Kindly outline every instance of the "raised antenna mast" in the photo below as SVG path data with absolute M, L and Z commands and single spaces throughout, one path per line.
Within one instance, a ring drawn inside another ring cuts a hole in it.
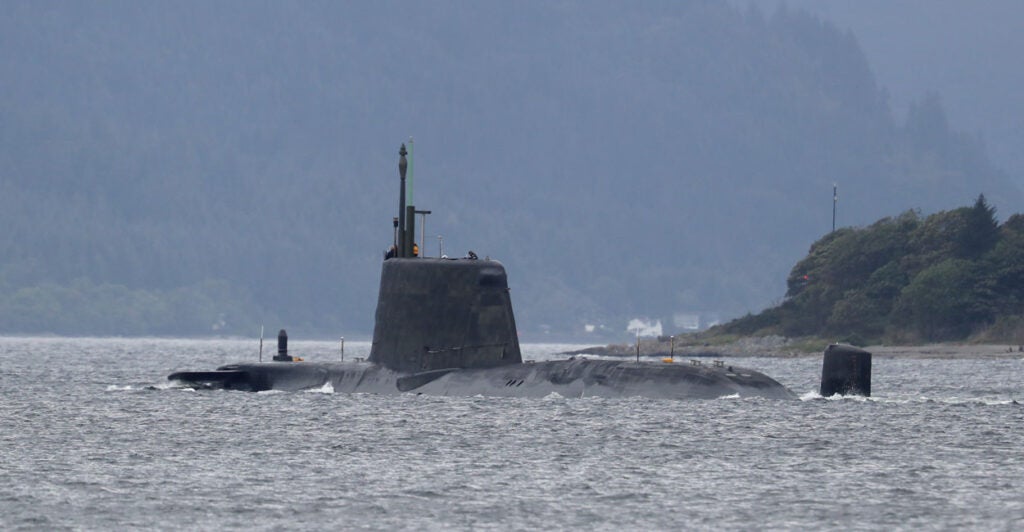
M 413 145 L 413 137 L 410 135 L 408 143 L 408 196 L 407 200 L 409 205 L 414 205 L 415 203 L 413 198 L 414 188 L 413 178 L 414 176 L 413 168 L 414 164 Z M 412 235 L 413 239 L 416 235 Z
M 406 230 L 406 175 L 408 163 L 406 157 L 407 153 L 404 142 L 400 148 L 399 172 L 401 184 L 400 187 L 400 195 L 398 225 L 398 242 L 397 257 L 406 257 L 406 243 L 407 239 Z

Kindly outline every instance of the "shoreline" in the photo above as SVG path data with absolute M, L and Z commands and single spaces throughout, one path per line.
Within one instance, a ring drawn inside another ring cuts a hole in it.
M 997 344 L 951 344 L 940 343 L 916 345 L 873 345 L 862 347 L 876 358 L 893 359 L 897 358 L 950 360 L 967 359 L 985 360 L 1024 359 L 1024 352 L 1019 345 Z M 688 359 L 727 358 L 801 358 L 822 356 L 826 346 L 822 345 L 821 349 L 808 351 L 805 344 L 795 344 L 785 339 L 768 337 L 770 338 L 747 338 L 728 344 L 693 346 L 680 346 L 675 349 L 675 358 L 682 362 Z M 586 355 L 631 358 L 636 356 L 635 346 L 619 345 L 590 347 L 565 353 L 569 355 Z M 641 359 L 669 357 L 669 351 L 641 343 Z
M 1020 350 L 1021 345 L 1014 346 L 1003 344 L 927 344 L 916 346 L 869 346 L 864 348 L 876 357 L 887 358 L 944 359 L 1024 359 L 1024 351 Z

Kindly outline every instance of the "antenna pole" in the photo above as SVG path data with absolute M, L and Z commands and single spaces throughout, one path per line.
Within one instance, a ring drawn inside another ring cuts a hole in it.
M 432 211 L 428 210 L 414 210 L 414 213 L 421 215 L 422 224 L 421 231 L 421 238 L 420 242 L 421 246 L 421 256 L 426 257 L 425 227 L 426 215 L 432 214 Z
M 340 337 L 340 348 L 341 362 L 344 362 L 344 344 L 345 340 L 344 337 Z
M 408 204 L 415 204 L 413 197 L 414 188 L 413 183 L 413 137 L 410 136 L 408 144 Z
M 399 164 L 399 171 L 401 183 L 400 188 L 399 218 L 398 233 L 398 244 L 397 257 L 406 257 L 406 244 L 407 240 L 406 229 L 406 173 L 408 164 L 406 157 L 408 153 L 404 144 L 402 144 L 399 153 L 400 157 Z
M 414 257 L 414 249 L 416 245 L 415 240 L 415 206 L 410 204 L 406 206 L 406 244 L 405 257 Z
M 394 217 L 393 219 L 394 235 L 394 239 L 393 244 L 397 255 L 398 243 L 398 229 L 399 221 L 398 217 Z
M 264 327 L 261 323 L 260 343 L 259 344 L 259 362 L 262 362 L 263 340 L 264 334 Z
M 836 223 L 836 211 L 838 198 L 837 191 L 837 183 L 834 183 L 833 190 L 833 205 L 832 228 L 832 232 L 834 232 Z

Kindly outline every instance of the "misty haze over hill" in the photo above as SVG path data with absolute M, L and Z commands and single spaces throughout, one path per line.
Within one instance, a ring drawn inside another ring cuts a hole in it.
M 769 13 L 782 6 L 806 10 L 828 20 L 842 30 L 849 29 L 855 34 L 879 82 L 886 90 L 895 115 L 902 118 L 917 101 L 930 91 L 940 96 L 954 128 L 981 137 L 994 163 L 1020 185 L 1024 183 L 1024 131 L 1020 118 L 1024 113 L 1024 99 L 1020 96 L 1024 81 L 1024 70 L 1018 66 L 1024 39 L 1020 21 L 1024 19 L 1024 3 L 1017 0 L 986 0 L 981 3 L 960 0 L 742 0 L 736 0 L 737 6 L 755 5 Z
M 839 225 L 857 225 L 913 208 L 927 212 L 964 205 L 983 192 L 1004 215 L 1021 205 L 1021 189 L 990 162 L 979 140 L 949 123 L 939 97 L 923 97 L 897 118 L 854 36 L 801 10 L 764 11 L 712 2 L 563 2 L 298 3 L 240 2 L 162 4 L 9 2 L 0 17 L 0 241 L 0 331 L 78 334 L 253 334 L 260 324 L 329 337 L 370 333 L 382 251 L 390 244 L 397 205 L 397 146 L 414 135 L 415 205 L 431 210 L 424 249 L 436 256 L 439 233 L 449 256 L 476 251 L 506 264 L 523 341 L 581 336 L 587 324 L 620 336 L 631 318 L 661 319 L 670 333 L 692 315 L 728 317 L 763 308 L 784 294 L 786 274 L 813 241 L 831 228 L 833 182 L 840 183 Z

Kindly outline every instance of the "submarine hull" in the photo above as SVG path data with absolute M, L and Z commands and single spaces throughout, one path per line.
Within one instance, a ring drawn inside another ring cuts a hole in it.
M 637 362 L 579 357 L 557 361 L 523 362 L 520 350 L 505 269 L 498 260 L 394 258 L 384 261 L 371 353 L 366 361 L 327 363 L 285 361 L 231 364 L 212 371 L 178 372 L 168 378 L 194 387 L 257 391 L 274 390 L 295 391 L 329 387 L 336 393 L 351 392 L 393 394 L 409 392 L 443 396 L 467 396 L 542 397 L 555 393 L 568 397 L 641 397 L 687 399 L 731 396 L 788 399 L 796 397 L 781 384 L 759 372 L 747 368 L 719 365 Z M 278 360 L 289 360 L 286 332 L 282 330 L 278 339 Z
M 777 399 L 794 399 L 795 395 L 775 380 L 757 371 L 742 367 L 675 364 L 641 363 L 575 358 L 570 360 L 527 363 L 480 369 L 444 369 L 415 373 L 401 373 L 367 362 L 339 363 L 278 363 L 232 364 L 211 372 L 181 372 L 170 375 L 169 379 L 194 387 L 254 391 L 276 390 L 293 391 L 328 388 L 337 393 L 374 393 L 387 394 L 410 393 L 444 396 L 544 397 L 554 393 L 567 397 L 643 397 L 677 399 L 710 399 L 729 396 Z

